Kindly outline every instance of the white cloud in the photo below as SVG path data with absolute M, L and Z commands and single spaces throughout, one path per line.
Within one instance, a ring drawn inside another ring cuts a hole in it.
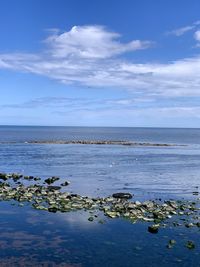
M 135 75 L 135 82 L 134 86 L 143 88 L 154 94 L 158 94 L 172 96 L 176 96 L 189 95 L 193 96 L 196 95 L 200 95 L 200 56 L 195 58 L 190 58 L 176 61 L 166 64 L 130 64 L 132 63 L 122 65 L 123 72 L 128 72 Z
M 78 27 L 74 27 L 68 32 L 60 34 L 56 31 L 46 40 L 47 48 L 44 52 L 36 54 L 15 53 L 11 54 L 0 54 L 0 68 L 21 71 L 42 75 L 66 84 L 76 84 L 84 86 L 99 87 L 103 88 L 110 87 L 126 89 L 142 97 L 145 95 L 152 96 L 200 96 L 200 57 L 187 58 L 164 64 L 154 63 L 135 64 L 131 59 L 123 60 L 118 54 L 135 50 L 145 48 L 144 41 L 134 41 L 124 44 L 117 40 L 120 36 L 119 34 L 110 32 L 99 26 L 88 26 L 82 27 Z
M 128 43 L 120 43 L 118 40 L 120 36 L 119 34 L 105 30 L 105 28 L 101 26 L 75 26 L 68 32 L 66 32 L 59 34 L 58 30 L 53 32 L 55 33 L 45 40 L 51 49 L 50 51 L 54 57 L 60 58 L 71 57 L 86 58 L 90 59 L 103 58 L 108 58 L 125 52 L 139 50 L 148 48 L 153 42 L 147 41 L 134 40 Z

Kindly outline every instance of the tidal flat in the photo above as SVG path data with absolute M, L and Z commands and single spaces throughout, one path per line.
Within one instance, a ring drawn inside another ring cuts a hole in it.
M 0 170 L 1 174 L 0 199 L 0 242 L 1 266 L 104 266 L 131 267 L 162 266 L 179 266 L 194 267 L 198 266 L 200 249 L 199 242 L 199 201 L 200 131 L 195 130 L 159 129 L 135 129 L 48 127 L 2 127 L 0 133 Z M 171 146 L 139 146 L 99 144 L 71 144 L 31 143 L 32 140 L 132 140 L 137 143 L 182 144 Z
M 43 210 L 54 213 L 59 212 L 67 212 L 80 210 L 89 211 L 92 215 L 87 219 L 91 222 L 98 217 L 97 212 L 102 211 L 103 215 L 113 219 L 114 218 L 124 218 L 128 220 L 132 223 L 136 223 L 137 221 L 150 222 L 155 223 L 147 227 L 150 233 L 157 233 L 160 227 L 168 227 L 168 219 L 174 218 L 170 224 L 176 226 L 181 226 L 183 225 L 188 228 L 193 227 L 200 227 L 200 218 L 199 209 L 200 198 L 191 201 L 187 200 L 168 200 L 162 201 L 162 199 L 148 200 L 141 202 L 137 200 L 133 201 L 129 201 L 134 197 L 131 193 L 125 192 L 118 192 L 106 197 L 98 197 L 82 196 L 75 193 L 70 193 L 65 190 L 60 190 L 71 184 L 68 180 L 58 185 L 53 185 L 54 183 L 59 181 L 61 179 L 55 176 L 44 179 L 42 185 L 38 182 L 43 180 L 39 177 L 30 176 L 14 173 L 8 174 L 4 173 L 0 173 L 0 180 L 4 181 L 0 183 L 0 201 L 14 201 L 19 202 L 21 206 L 28 202 L 34 209 Z M 28 181 L 32 184 L 24 185 L 23 181 Z M 198 196 L 199 192 L 196 191 L 192 194 Z
M 190 240 L 187 239 L 187 230 L 191 236 L 191 229 L 198 234 L 200 227 L 200 198 L 197 197 L 192 200 L 162 200 L 161 198 L 153 200 L 146 200 L 142 202 L 134 199 L 134 195 L 127 192 L 118 192 L 106 197 L 96 197 L 82 196 L 75 193 L 70 193 L 64 189 L 70 185 L 69 181 L 60 182 L 61 178 L 56 176 L 45 178 L 37 177 L 15 173 L 5 174 L 7 173 L 0 173 L 0 202 L 9 202 L 11 206 L 15 206 L 31 210 L 30 209 L 38 210 L 38 216 L 44 211 L 55 214 L 55 213 L 62 214 L 68 213 L 70 218 L 72 211 L 76 216 L 81 216 L 87 226 L 87 221 L 95 225 L 100 225 L 109 224 L 109 220 L 125 220 L 125 223 L 142 227 L 141 235 L 145 236 L 147 232 L 156 236 L 160 232 L 164 232 L 175 231 L 168 235 L 164 236 L 166 243 L 162 250 L 173 250 L 177 247 L 192 250 L 196 250 L 198 243 L 196 239 Z M 58 266 L 80 266 L 84 265 L 80 256 L 81 263 L 69 264 L 65 262 L 70 259 L 66 257 L 58 252 L 52 258 L 52 247 L 56 252 L 57 246 L 54 239 L 53 244 L 47 252 L 45 247 L 45 254 L 51 257 L 50 261 L 47 257 L 43 263 L 40 259 L 35 265 Z M 28 240 L 23 230 L 17 236 L 17 241 L 14 241 L 14 245 L 21 249 L 26 244 L 32 247 L 32 243 L 35 239 L 35 235 L 32 241 Z M 22 266 L 33 266 L 34 256 L 32 263 L 26 262 L 26 258 L 17 259 L 12 257 L 5 259 L 4 266 L 12 264 Z M 138 252 L 142 252 L 145 245 L 138 242 L 132 250 Z M 9 247 L 9 242 L 8 240 L 0 242 L 3 250 Z M 64 238 L 59 236 L 55 239 L 58 240 L 59 248 L 61 249 Z M 41 221 L 33 218 L 27 221 L 34 225 Z M 132 266 L 133 259 L 124 262 L 124 266 Z M 116 246 L 116 242 L 106 241 L 104 245 Z M 184 260 L 181 257 L 174 259 L 174 263 L 180 263 Z M 196 191 L 192 192 L 194 196 L 199 196 L 198 187 L 196 187 Z M 96 263 L 92 258 L 93 265 L 101 266 L 98 258 Z M 156 246 L 161 242 L 162 238 L 156 241 Z M 178 238 L 176 232 L 179 227 L 180 231 Z M 108 266 L 112 266 L 109 261 L 104 263 Z M 9 233 L 1 238 L 9 237 Z M 119 239 L 119 245 L 124 246 Z M 138 254 L 133 252 L 132 257 Z M 52 234 L 47 229 L 47 234 Z M 71 222 L 77 225 L 77 221 Z M 180 237 L 184 238 L 180 243 Z M 119 266 L 123 266 L 121 262 Z

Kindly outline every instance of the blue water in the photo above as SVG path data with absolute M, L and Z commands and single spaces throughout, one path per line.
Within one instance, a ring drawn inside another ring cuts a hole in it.
M 122 128 L 118 127 L 57 127 L 51 127 L 19 126 L 0 126 L 0 141 L 18 141 L 20 142 L 34 140 L 97 140 L 125 140 L 143 142 L 153 142 L 187 144 L 200 144 L 200 129 L 193 129 L 171 128 L 130 128 L 126 127 Z
M 0 142 L 9 142 L 0 145 L 0 172 L 18 172 L 28 175 L 35 175 L 44 178 L 55 175 L 71 181 L 68 190 L 82 195 L 97 196 L 106 196 L 119 191 L 134 193 L 134 198 L 139 200 L 160 198 L 165 199 L 173 198 L 180 199 L 194 199 L 192 192 L 197 191 L 196 187 L 200 185 L 200 129 L 128 128 L 54 127 L 22 127 L 0 126 Z M 6 202 L 0 202 L 0 254 L 2 262 L 9 266 L 16 266 L 21 262 L 22 266 L 63 266 L 134 266 L 138 267 L 151 266 L 200 266 L 199 261 L 200 246 L 198 229 L 190 229 L 178 228 L 162 229 L 156 236 L 147 232 L 147 224 L 141 223 L 133 224 L 121 219 L 112 219 L 103 218 L 105 224 L 100 224 L 97 218 L 93 223 L 87 220 L 89 214 L 85 212 L 60 213 L 52 214 L 42 211 L 37 211 L 31 208 L 29 203 L 22 207 Z M 134 147 L 115 145 L 89 145 L 31 144 L 23 143 L 32 140 L 126 140 L 140 142 L 179 144 L 177 146 L 165 147 Z M 196 241 L 196 249 L 189 251 L 183 244 L 188 240 Z M 177 245 L 171 250 L 166 250 L 166 245 L 170 238 L 176 239 Z

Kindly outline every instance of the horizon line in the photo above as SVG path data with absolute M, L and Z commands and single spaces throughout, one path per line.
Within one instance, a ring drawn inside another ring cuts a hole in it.
M 86 126 L 80 125 L 21 125 L 7 124 L 9 125 L 0 124 L 0 127 L 67 127 L 86 128 L 155 128 L 172 129 L 200 129 L 200 127 L 187 127 L 179 126 L 181 127 L 163 126 L 99 126 L 94 126 L 84 125 Z

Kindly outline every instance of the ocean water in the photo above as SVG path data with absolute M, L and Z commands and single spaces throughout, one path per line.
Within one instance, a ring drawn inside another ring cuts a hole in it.
M 131 128 L 71 127 L 26 127 L 0 126 L 0 172 L 19 172 L 25 175 L 32 175 L 44 178 L 51 176 L 59 176 L 64 180 L 68 179 L 71 183 L 67 190 L 74 193 L 91 196 L 106 196 L 111 195 L 115 192 L 129 192 L 133 194 L 135 199 L 140 200 L 160 198 L 165 199 L 194 199 L 193 193 L 200 184 L 200 129 Z M 104 218 L 105 224 L 99 224 L 99 219 L 89 222 L 87 212 L 53 213 L 35 210 L 28 204 L 22 207 L 6 202 L 0 202 L 0 246 L 1 266 L 109 266 L 123 267 L 170 266 L 200 266 L 199 262 L 200 256 L 199 230 L 195 228 L 187 229 L 183 227 L 161 229 L 155 236 L 147 231 L 148 223 L 139 223 L 133 224 L 123 219 L 112 219 Z M 26 144 L 32 140 L 124 140 L 140 142 L 162 143 L 175 144 L 174 146 L 162 147 L 141 146 L 135 147 L 116 145 L 39 144 Z M 184 245 L 187 240 L 194 240 L 197 247 L 193 250 L 188 250 Z M 173 249 L 167 249 L 166 245 L 170 239 L 176 239 L 177 243 Z

